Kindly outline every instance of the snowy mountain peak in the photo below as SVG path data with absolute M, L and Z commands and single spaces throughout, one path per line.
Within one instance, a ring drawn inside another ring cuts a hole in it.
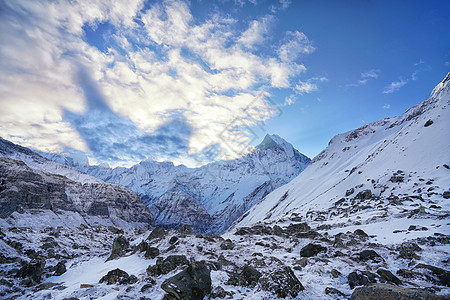
M 285 140 L 279 136 L 275 134 L 267 134 L 262 142 L 257 146 L 256 145 L 256 150 L 263 151 L 271 149 L 280 149 L 284 151 L 288 157 L 293 157 L 299 154 L 297 150 L 289 143 Z
M 279 136 L 275 134 L 271 135 L 270 134 L 266 134 L 265 138 L 263 140 L 260 144 L 255 147 L 258 149 L 263 150 L 275 147 L 279 147 L 280 146 L 284 148 L 283 146 L 288 145 L 292 146 L 291 145 Z

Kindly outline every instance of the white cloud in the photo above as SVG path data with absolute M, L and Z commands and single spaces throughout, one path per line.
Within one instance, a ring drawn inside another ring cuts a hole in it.
M 279 1 L 281 5 L 282 9 L 286 9 L 291 5 L 291 1 L 289 0 L 279 0 Z
M 311 93 L 318 90 L 318 86 L 317 85 L 318 82 L 325 82 L 329 80 L 325 77 L 323 76 L 321 77 L 314 77 L 307 80 L 306 82 L 300 81 L 298 83 L 295 87 L 296 92 L 302 95 L 306 93 L 307 94 Z
M 386 104 L 381 108 L 386 109 L 390 109 L 390 104 Z
M 45 151 L 61 151 L 66 147 L 87 151 L 88 147 L 79 134 L 64 117 L 65 111 L 81 114 L 87 110 L 86 99 L 77 76 L 80 66 L 87 69 L 112 111 L 132 122 L 142 131 L 151 133 L 170 120 L 174 111 L 179 112 L 192 131 L 189 141 L 189 152 L 194 155 L 211 144 L 217 144 L 224 148 L 236 141 L 224 141 L 221 135 L 224 130 L 231 130 L 233 126 L 252 126 L 273 116 L 274 112 L 267 99 L 268 94 L 257 95 L 267 87 L 287 88 L 291 86 L 291 80 L 306 69 L 302 64 L 292 62 L 299 53 L 307 54 L 314 51 L 307 37 L 301 32 L 288 33 L 290 40 L 284 44 L 278 54 L 282 58 L 257 55 L 241 45 L 256 47 L 266 37 L 272 21 L 270 16 L 253 22 L 243 34 L 236 29 L 237 20 L 219 15 L 214 15 L 203 23 L 195 22 L 186 1 L 169 1 L 153 5 L 140 16 L 143 26 L 134 21 L 143 5 L 142 1 L 136 0 L 121 3 L 113 0 L 96 0 L 87 5 L 74 1 L 53 2 L 18 0 L 6 0 L 5 5 L 8 9 L 0 12 L 0 37 L 2 41 L 0 52 L 0 127 L 3 137 Z M 105 54 L 84 40 L 83 26 L 94 26 L 106 21 L 115 26 L 114 38 L 121 49 L 110 48 Z M 134 48 L 129 45 L 134 41 L 140 42 L 140 47 Z M 236 140 L 245 139 L 245 129 Z M 300 81 L 299 90 L 308 90 Z M 308 82 L 314 87 L 318 80 Z
M 244 32 L 243 32 L 241 36 L 237 41 L 242 44 L 248 48 L 252 48 L 256 45 L 262 44 L 268 36 L 272 24 L 274 19 L 273 15 L 268 15 L 258 20 L 253 20 L 250 24 L 249 28 Z
M 291 95 L 288 97 L 286 97 L 284 104 L 284 106 L 289 106 L 295 104 L 296 100 L 295 95 Z
M 378 78 L 378 75 L 380 71 L 377 69 L 372 69 L 366 72 L 361 73 L 361 78 L 374 78 L 374 79 Z
M 406 84 L 407 84 L 407 80 L 400 79 L 399 81 L 392 82 L 383 89 L 383 93 L 386 94 L 388 94 L 393 93 L 397 91 Z
M 315 47 L 313 47 L 307 36 L 303 33 L 298 31 L 293 32 L 289 31 L 286 35 L 286 42 L 279 47 L 278 52 L 279 57 L 282 61 L 289 62 L 295 61 L 300 55 L 305 54 L 310 54 L 315 51 Z
M 357 82 L 344 85 L 346 86 L 344 87 L 356 87 L 360 86 L 365 85 L 370 81 L 368 80 L 376 79 L 378 78 L 380 71 L 381 70 L 375 69 L 371 69 L 371 70 L 364 72 L 360 74 L 360 78 Z

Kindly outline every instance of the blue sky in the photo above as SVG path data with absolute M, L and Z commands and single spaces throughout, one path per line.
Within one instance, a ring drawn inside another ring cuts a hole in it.
M 140 0 L 53 1 L 5 0 L 0 3 L 0 136 L 29 147 L 46 152 L 86 153 L 92 163 L 128 166 L 145 159 L 166 160 L 197 166 L 215 159 L 229 159 L 243 154 L 261 141 L 266 133 L 276 133 L 290 142 L 303 153 L 311 157 L 319 153 L 333 136 L 382 118 L 397 115 L 426 98 L 436 84 L 441 81 L 450 69 L 450 3 L 446 1 L 268 1 L 261 0 L 209 1 L 146 1 Z

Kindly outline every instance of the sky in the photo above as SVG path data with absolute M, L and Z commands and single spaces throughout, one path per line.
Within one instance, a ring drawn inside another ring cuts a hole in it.
M 308 1 L 228 0 L 155 1 L 133 0 L 122 1 L 108 0 L 76 1 L 0 0 L 0 136 L 4 138 L 39 151 L 75 155 L 86 153 L 91 164 L 107 163 L 111 166 L 130 166 L 144 160 L 170 161 L 194 167 L 219 159 L 230 159 L 242 156 L 263 140 L 266 134 L 278 134 L 300 151 L 311 158 L 323 150 L 334 135 L 358 128 L 366 123 L 401 114 L 410 107 L 424 100 L 450 69 L 450 1 L 410 1 L 394 0 L 384 1 L 330 0 Z

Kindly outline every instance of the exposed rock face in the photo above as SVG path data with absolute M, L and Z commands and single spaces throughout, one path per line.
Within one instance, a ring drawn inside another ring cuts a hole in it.
M 32 210 L 48 210 L 57 213 L 63 211 L 73 212 L 87 217 L 91 216 L 113 221 L 119 219 L 123 222 L 148 224 L 146 226 L 153 224 L 153 217 L 136 194 L 121 187 L 99 182 L 80 183 L 59 175 L 50 174 L 30 168 L 23 162 L 5 157 L 0 157 L 0 218 L 7 218 L 14 212 L 22 213 Z
M 211 281 L 210 270 L 204 261 L 200 262 L 196 262 L 194 261 L 184 270 L 163 282 L 162 286 L 160 287 L 175 299 L 184 300 L 201 300 L 211 292 Z
M 350 300 L 368 300 L 389 299 L 402 300 L 419 299 L 434 300 L 441 299 L 445 299 L 444 297 L 440 297 L 425 290 L 420 289 L 404 288 L 393 285 L 387 284 L 379 283 L 368 286 L 356 288 L 352 294 Z

